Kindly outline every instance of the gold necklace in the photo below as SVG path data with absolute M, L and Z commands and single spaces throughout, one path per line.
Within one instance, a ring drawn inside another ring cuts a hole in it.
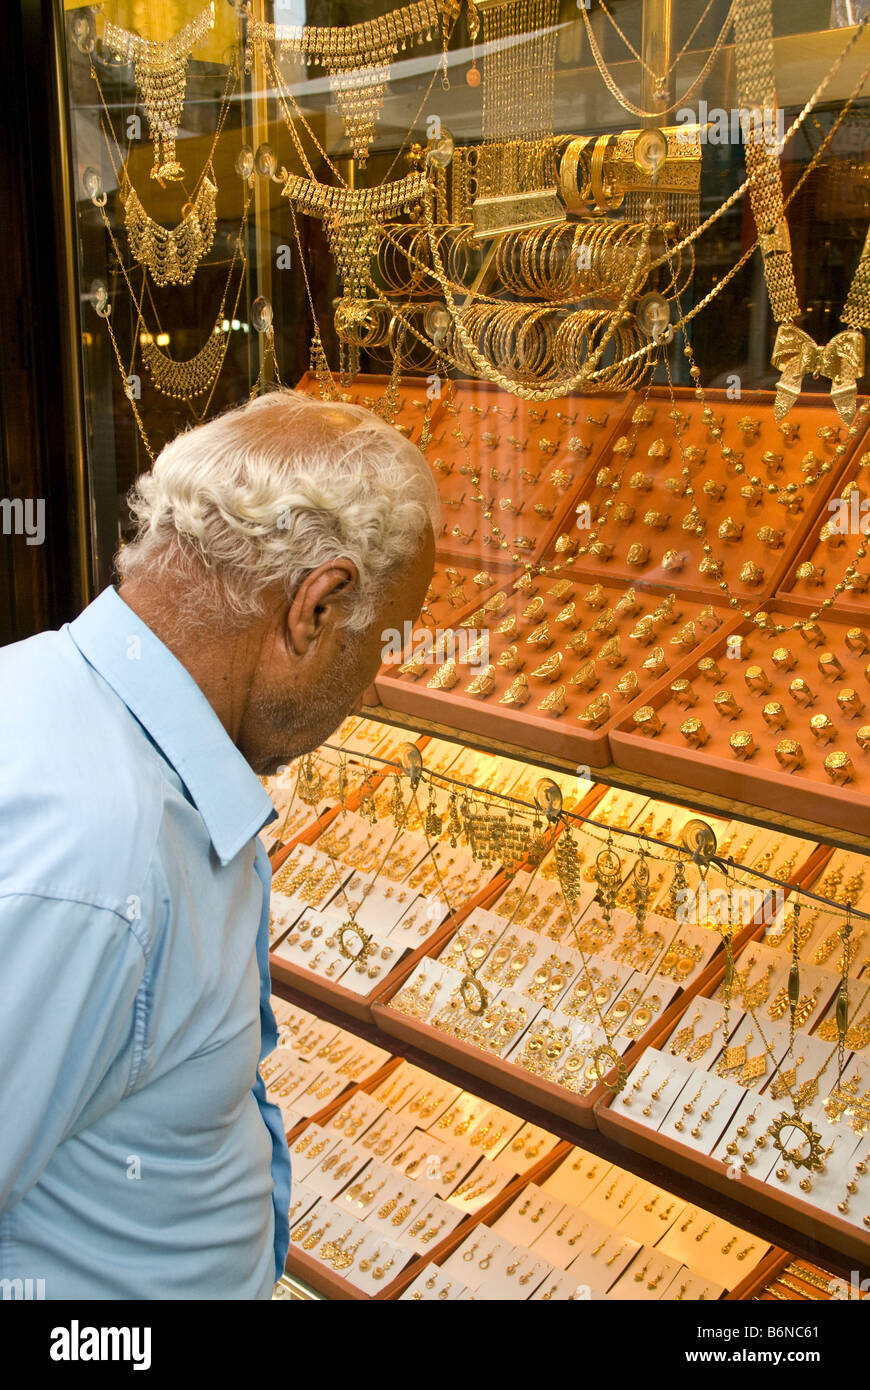
M 192 281 L 199 263 L 212 247 L 215 233 L 217 185 L 205 172 L 201 179 L 197 193 L 181 221 L 173 228 L 165 228 L 147 214 L 125 171 L 119 193 L 124 210 L 124 218 L 132 254 L 137 262 L 148 269 L 156 284 L 161 287 L 171 284 L 186 285 Z
M 230 338 L 246 276 L 247 264 L 243 248 L 243 238 L 249 200 L 246 199 L 242 230 L 237 241 L 214 326 L 202 348 L 189 359 L 176 359 L 159 347 L 154 335 L 145 330 L 141 337 L 141 353 L 142 359 L 156 389 L 167 396 L 190 403 L 196 397 L 209 391 L 209 403 L 227 354 Z M 225 327 L 225 311 L 234 269 L 239 262 L 242 266 L 231 311 Z M 145 329 L 140 309 L 139 323 Z M 149 291 L 152 309 L 156 310 Z
M 555 60 L 558 8 L 557 0 L 492 0 L 480 6 L 486 52 L 483 87 L 482 116 L 483 141 L 479 151 L 477 196 L 472 205 L 475 237 L 486 237 L 523 227 L 540 227 L 565 221 L 566 213 L 557 191 L 554 126 Z
M 132 254 L 139 264 L 147 267 L 157 285 L 190 284 L 199 263 L 212 247 L 215 233 L 217 188 L 213 160 L 223 130 L 238 81 L 238 69 L 234 65 L 229 68 L 211 148 L 196 185 L 193 198 L 185 205 L 181 222 L 174 228 L 164 228 L 147 214 L 128 174 L 128 160 L 124 159 L 97 70 L 92 59 L 90 74 L 96 85 L 103 111 L 101 124 L 109 158 L 117 183 Z
M 214 0 L 172 38 L 162 41 L 146 39 L 107 20 L 104 29 L 104 43 L 118 59 L 133 63 L 136 87 L 145 109 L 151 138 L 154 144 L 154 160 L 150 176 L 157 181 L 181 181 L 184 171 L 176 156 L 176 140 L 185 98 L 187 66 L 193 49 L 198 46 L 214 25 Z
M 580 7 L 594 61 L 609 91 L 623 108 L 640 118 L 651 119 L 665 115 L 685 104 L 710 71 L 731 28 L 734 18 L 735 1 L 730 8 L 724 24 L 699 74 L 679 98 L 667 106 L 660 106 L 657 111 L 647 111 L 631 102 L 617 85 L 605 63 L 591 24 L 588 11 L 584 6 Z M 710 10 L 713 0 L 709 0 L 687 40 L 663 75 L 656 74 L 632 45 L 610 12 L 603 0 L 599 0 L 599 4 L 610 23 L 628 48 L 654 82 L 654 96 L 657 101 L 664 102 L 666 97 L 667 80 L 688 47 Z
M 270 43 L 284 57 L 298 55 L 328 71 L 331 90 L 336 99 L 353 156 L 362 167 L 366 163 L 394 58 L 399 50 L 431 40 L 434 30 L 440 30 L 443 52 L 442 69 L 446 75 L 448 35 L 459 10 L 458 0 L 418 0 L 411 4 L 374 19 L 347 26 L 323 27 L 279 24 L 248 19 L 248 68 L 251 63 L 254 45 L 264 52 Z
M 772 0 L 735 0 L 735 30 L 739 105 L 750 113 L 745 138 L 746 166 L 751 176 L 750 195 L 762 252 L 765 277 L 774 318 L 779 324 L 771 361 L 780 372 L 773 412 L 777 421 L 784 419 L 799 395 L 804 374 L 823 375 L 832 381 L 831 398 L 844 423 L 851 424 L 855 416 L 857 383 L 864 370 L 864 341 L 861 329 L 870 325 L 870 228 L 840 318 L 848 327 L 822 347 L 793 322 L 801 312 L 796 290 L 790 235 L 783 203 L 779 143 L 773 140 L 770 120 L 776 109 L 773 43 Z M 857 33 L 862 34 L 870 13 L 859 22 Z

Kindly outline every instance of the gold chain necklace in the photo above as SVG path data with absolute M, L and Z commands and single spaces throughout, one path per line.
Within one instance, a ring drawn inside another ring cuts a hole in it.
M 171 284 L 186 285 L 192 281 L 199 263 L 212 247 L 215 235 L 217 186 L 207 172 L 203 175 L 194 199 L 180 222 L 173 228 L 165 228 L 154 220 L 145 210 L 125 171 L 119 193 L 131 250 L 135 260 L 149 270 L 156 284 L 161 287 Z
M 668 106 L 662 106 L 656 111 L 647 111 L 630 101 L 615 82 L 604 60 L 593 30 L 587 9 L 581 4 L 580 8 L 594 61 L 610 93 L 622 107 L 638 117 L 649 119 L 663 116 L 685 104 L 709 73 L 723 45 L 733 23 L 736 0 L 733 0 L 724 24 L 704 65 L 698 75 L 682 95 Z M 624 42 L 654 81 L 656 99 L 664 101 L 667 78 L 685 51 L 710 9 L 712 0 L 708 4 L 686 43 L 671 64 L 664 76 L 657 76 L 630 43 L 603 2 L 599 0 L 600 6 Z
M 192 52 L 214 26 L 214 0 L 172 38 L 162 41 L 146 39 L 107 20 L 104 29 L 104 42 L 116 57 L 133 63 L 136 87 L 145 109 L 151 138 L 154 144 L 154 160 L 150 176 L 157 181 L 181 181 L 184 171 L 176 156 L 176 140 L 185 98 L 187 67 Z
M 745 135 L 746 166 L 751 176 L 750 195 L 763 257 L 764 272 L 773 314 L 779 326 L 770 362 L 782 373 L 776 388 L 774 414 L 777 421 L 784 419 L 797 399 L 805 373 L 825 376 L 832 381 L 831 398 L 840 417 L 850 425 L 856 413 L 857 380 L 864 372 L 863 327 L 870 326 L 870 227 L 841 316 L 848 329 L 836 335 L 827 345 L 820 346 L 793 321 L 801 314 L 795 282 L 790 234 L 783 203 L 779 143 L 773 139 L 770 124 L 775 106 L 772 0 L 735 0 L 735 30 L 739 103 L 750 114 Z M 856 32 L 861 35 L 870 15 L 865 15 Z
M 238 81 L 238 69 L 234 65 L 229 68 L 214 137 L 192 197 L 185 206 L 181 222 L 174 228 L 164 228 L 149 216 L 129 178 L 128 161 L 124 159 L 98 73 L 92 60 L 90 74 L 95 83 L 103 110 L 101 125 L 109 158 L 117 183 L 132 254 L 139 264 L 147 267 L 157 285 L 163 287 L 169 284 L 190 284 L 199 263 L 212 247 L 216 226 L 216 204 L 217 190 L 213 161 Z
M 203 347 L 190 359 L 175 359 L 158 345 L 154 335 L 145 330 L 141 347 L 142 360 L 156 389 L 167 396 L 190 403 L 197 396 L 209 392 L 206 411 L 224 363 L 246 276 L 247 264 L 244 252 L 244 236 L 250 199 L 246 197 L 241 226 L 234 250 L 215 323 Z M 237 264 L 242 265 L 227 327 L 223 322 L 233 274 Z M 149 289 L 149 298 L 156 317 L 156 309 Z M 139 325 L 145 328 L 140 306 Z
M 446 48 L 449 28 L 459 12 L 458 0 L 417 0 L 414 4 L 397 9 L 384 16 L 347 26 L 323 27 L 290 25 L 248 20 L 248 67 L 255 45 L 265 52 L 271 43 L 283 56 L 303 56 L 308 62 L 327 68 L 331 90 L 335 96 L 354 158 L 362 167 L 366 163 L 396 52 L 431 40 L 434 29 L 440 30 L 444 57 L 441 65 L 446 74 Z
M 751 186 L 753 180 L 749 176 L 703 223 L 674 245 L 666 245 L 666 251 L 649 266 L 650 273 L 672 262 L 673 258 L 679 256 L 726 214 Z M 810 161 L 784 201 L 784 208 L 788 206 L 817 164 L 870 77 L 870 66 L 861 73 L 845 104 Z M 679 317 L 673 326 L 675 332 L 680 331 L 711 304 L 751 258 L 760 243 L 756 239 L 704 297 Z M 857 30 L 848 41 L 835 62 L 786 133 L 784 144 L 795 134 L 818 103 L 826 87 L 841 68 L 857 39 Z M 635 359 L 648 356 L 656 350 L 653 342 L 633 353 Z

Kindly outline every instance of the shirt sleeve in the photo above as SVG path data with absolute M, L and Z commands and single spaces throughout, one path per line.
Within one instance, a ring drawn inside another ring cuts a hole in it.
M 137 996 L 146 974 L 146 960 L 131 925 L 115 912 L 92 905 L 28 893 L 0 896 L 0 1116 L 0 1214 L 14 1206 L 37 1181 L 54 1151 L 87 1118 L 88 1123 L 123 1096 L 131 1082 L 141 1038 L 137 1026 Z
M 273 1185 L 275 1281 L 283 1274 L 289 1247 L 289 1210 L 291 1190 L 291 1168 L 289 1152 L 280 1108 L 267 1100 L 265 1085 L 258 1068 L 253 1092 L 272 1142 L 271 1170 Z M 269 906 L 271 887 L 271 870 L 266 850 L 258 839 L 255 845 L 255 869 L 263 887 L 263 901 L 256 946 L 260 983 L 261 1062 L 274 1050 L 278 1042 L 278 1031 L 271 1003 L 271 982 L 269 964 Z

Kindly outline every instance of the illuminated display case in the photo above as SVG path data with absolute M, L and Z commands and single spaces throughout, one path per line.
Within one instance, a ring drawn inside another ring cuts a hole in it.
M 863 329 L 870 324 L 868 105 L 862 85 L 870 43 L 857 11 L 829 0 L 714 0 L 702 10 L 675 0 L 418 0 L 410 5 L 116 0 L 78 7 L 57 10 L 69 135 L 70 343 L 80 400 L 87 584 L 110 583 L 113 555 L 129 530 L 125 491 L 175 433 L 276 383 L 370 407 L 424 450 L 443 501 L 434 578 L 418 624 L 385 654 L 366 714 L 273 783 L 273 967 L 283 1045 L 267 1080 L 285 1110 L 297 1174 L 289 1274 L 330 1297 L 545 1298 L 802 1298 L 850 1296 L 838 1278 L 869 1263 L 870 1031 L 866 1025 L 870 771 L 870 566 L 865 512 L 870 474 Z M 343 1047 L 373 1048 L 368 1071 L 341 1073 Z

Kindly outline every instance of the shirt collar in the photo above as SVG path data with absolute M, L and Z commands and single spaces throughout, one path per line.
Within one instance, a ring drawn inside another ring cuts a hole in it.
M 183 781 L 204 822 L 217 855 L 227 865 L 262 827 L 278 815 L 260 781 L 233 743 L 213 709 L 187 670 L 110 586 L 67 627 L 70 637 L 91 666 L 102 676 L 152 738 Z

